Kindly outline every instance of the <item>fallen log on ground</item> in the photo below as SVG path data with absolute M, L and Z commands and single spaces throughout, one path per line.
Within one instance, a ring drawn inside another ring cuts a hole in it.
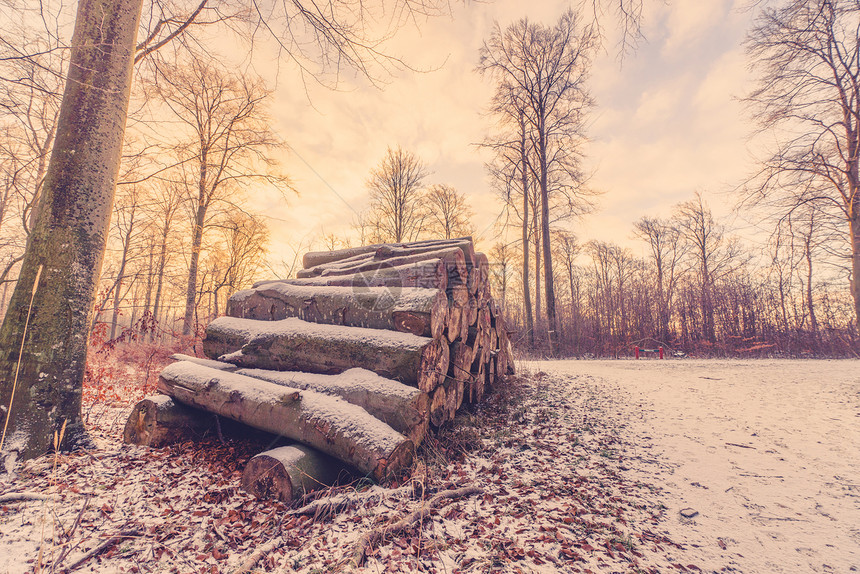
M 393 289 L 386 287 L 355 289 L 351 287 L 290 285 L 285 283 L 272 283 L 253 289 L 243 290 L 232 295 L 228 301 L 226 315 L 233 317 L 272 321 L 295 317 L 310 322 L 325 324 L 392 330 L 436 338 L 444 331 L 447 311 L 447 302 L 443 293 L 434 289 L 411 288 Z
M 413 441 L 417 447 L 422 441 L 427 431 L 429 399 L 427 394 L 419 389 L 385 378 L 365 369 L 353 368 L 336 375 L 327 375 L 290 371 L 275 371 L 259 369 L 238 369 L 235 373 L 302 390 L 308 390 L 336 396 L 352 404 L 362 407 L 369 413 Z
M 233 373 L 216 370 L 186 361 L 170 364 L 161 372 L 158 389 L 185 404 L 209 411 L 243 423 L 249 426 L 298 441 L 313 447 L 342 461 L 381 482 L 399 474 L 411 464 L 414 451 L 414 443 L 365 411 L 338 398 L 311 391 L 301 391 Z
M 412 334 L 354 327 L 347 328 L 309 323 L 294 318 L 277 321 L 260 321 L 221 316 L 207 326 L 203 349 L 207 356 L 242 367 L 286 371 L 305 371 L 326 374 L 337 374 L 354 367 L 367 369 L 385 377 L 428 392 L 441 384 L 448 370 L 449 348 L 443 340 L 419 337 Z
M 304 445 L 289 445 L 267 451 L 252 457 L 244 469 L 241 481 L 242 488 L 260 499 L 288 502 L 307 493 L 330 487 L 341 481 L 348 481 L 350 474 L 346 466 L 336 459 Z
M 191 439 L 198 439 L 214 431 L 216 423 L 213 415 L 176 402 L 171 397 L 164 395 L 154 395 L 139 401 L 133 408 L 124 428 L 123 439 L 125 443 L 152 447 L 156 448 Z
M 327 375 L 294 371 L 276 371 L 261 369 L 240 369 L 233 364 L 179 354 L 175 354 L 171 358 L 181 360 L 262 380 L 300 390 L 308 390 L 336 396 L 352 404 L 362 407 L 369 413 L 413 441 L 416 447 L 423 441 L 428 429 L 429 416 L 428 412 L 429 402 L 428 395 L 419 389 L 385 378 L 365 369 L 354 368 L 337 375 Z

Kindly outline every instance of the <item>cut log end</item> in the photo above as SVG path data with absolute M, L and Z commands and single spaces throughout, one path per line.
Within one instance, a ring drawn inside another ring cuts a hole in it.
M 443 339 L 436 339 L 424 348 L 421 358 L 419 377 L 417 382 L 419 390 L 429 393 L 442 384 L 448 371 L 450 356 L 450 350 L 447 342 Z
M 425 313 L 405 312 L 401 312 L 397 311 L 392 314 L 395 330 L 409 333 L 420 336 L 425 336 L 431 334 L 430 315 Z
M 214 424 L 214 417 L 175 402 L 172 398 L 162 395 L 157 395 L 140 400 L 131 411 L 123 431 L 123 439 L 125 443 L 157 448 L 208 434 Z
M 312 448 L 303 445 L 295 444 L 270 450 L 253 457 L 245 467 L 241 481 L 242 488 L 260 499 L 288 502 L 304 494 L 332 486 L 345 479 L 352 478 L 349 469 L 341 462 Z
M 281 461 L 263 453 L 252 458 L 246 466 L 241 481 L 242 488 L 259 499 L 266 500 L 276 500 L 284 502 L 292 501 L 294 491 L 291 478 Z

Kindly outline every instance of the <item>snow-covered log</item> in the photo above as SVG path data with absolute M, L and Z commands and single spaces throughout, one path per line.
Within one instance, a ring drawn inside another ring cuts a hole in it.
M 229 371 L 235 371 L 239 368 L 235 365 L 214 360 L 192 356 L 180 353 L 176 353 L 169 357 L 175 361 L 189 361 L 201 365 L 220 370 Z
M 358 256 L 370 253 L 374 254 L 381 249 L 386 250 L 395 250 L 399 248 L 417 250 L 422 248 L 427 250 L 438 249 L 450 245 L 457 245 L 465 243 L 471 245 L 472 237 L 465 237 L 452 239 L 425 240 L 407 243 L 393 244 L 377 244 L 331 251 L 309 252 L 303 256 L 303 267 L 307 269 L 334 262 L 354 258 Z
M 427 258 L 433 250 L 445 248 L 455 247 L 461 250 L 463 254 L 465 263 L 470 268 L 476 264 L 476 255 L 471 237 L 458 239 L 444 240 L 430 244 L 396 244 L 384 245 L 377 249 L 375 256 L 377 258 L 385 258 L 423 255 Z
M 337 374 L 354 367 L 365 368 L 385 377 L 428 392 L 440 384 L 448 370 L 449 349 L 442 339 L 432 339 L 405 333 L 355 327 L 342 327 L 310 323 L 293 318 L 276 321 L 262 321 L 221 316 L 207 327 L 203 347 L 206 356 L 243 367 L 285 371 L 305 371 L 326 374 Z
M 445 328 L 447 301 L 444 293 L 434 289 L 374 287 L 357 289 L 352 287 L 291 285 L 284 283 L 272 283 L 257 288 L 240 291 L 231 296 L 227 305 L 227 316 L 271 321 L 295 317 L 309 322 L 399 331 L 435 338 L 441 335 Z
M 383 481 L 402 472 L 411 463 L 414 452 L 414 443 L 361 408 L 335 397 L 311 391 L 302 391 L 241 375 L 210 368 L 186 361 L 182 361 L 166 366 L 159 378 L 159 390 L 187 405 L 206 410 L 243 423 L 252 427 L 289 438 L 311 446 L 348 464 L 378 481 Z
M 449 275 L 455 273 L 459 275 L 457 268 L 449 269 L 446 263 L 439 259 L 432 259 L 409 265 L 379 269 L 371 272 L 340 276 L 318 277 L 261 281 L 254 284 L 253 288 L 280 282 L 297 285 L 316 286 L 341 286 L 362 289 L 372 287 L 389 287 L 396 288 L 413 287 L 446 290 L 449 282 Z
M 175 353 L 171 358 L 186 361 L 220 370 L 228 371 L 300 390 L 308 390 L 336 396 L 350 403 L 361 407 L 411 440 L 417 446 L 422 442 L 427 432 L 429 417 L 428 411 L 429 399 L 427 394 L 419 389 L 385 378 L 365 369 L 354 368 L 337 375 L 327 375 L 294 371 L 276 371 L 260 369 L 241 369 L 232 364 Z
M 297 444 L 277 448 L 261 453 L 251 458 L 244 469 L 241 481 L 242 488 L 260 499 L 288 502 L 307 493 L 329 487 L 340 481 L 347 480 L 349 476 L 348 470 L 342 462 L 317 450 L 304 445 Z
M 429 417 L 428 410 L 429 399 L 426 393 L 416 388 L 385 378 L 365 369 L 353 368 L 336 375 L 327 375 L 290 371 L 277 371 L 258 369 L 238 369 L 235 373 L 302 390 L 308 390 L 336 396 L 350 403 L 364 408 L 370 414 L 388 424 L 394 429 L 410 439 L 418 446 L 422 441 L 427 431 Z
M 359 258 L 347 266 L 342 263 L 315 267 L 310 269 L 302 270 L 296 277 L 328 277 L 372 273 L 383 269 L 401 267 L 415 264 L 428 260 L 438 259 L 444 262 L 450 273 L 456 272 L 461 278 L 467 276 L 467 268 L 463 251 L 456 247 L 448 247 L 441 249 L 433 249 L 427 252 L 413 253 L 405 252 L 401 256 Z

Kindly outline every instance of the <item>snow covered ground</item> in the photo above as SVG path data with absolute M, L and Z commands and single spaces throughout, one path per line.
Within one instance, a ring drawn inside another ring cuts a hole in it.
M 23 492 L 48 495 L 48 499 L 0 503 L 0 574 L 32 572 L 38 562 L 40 541 L 44 566 L 57 572 L 74 565 L 77 572 L 232 572 L 256 548 L 272 539 L 277 547 L 256 566 L 262 571 L 331 572 L 547 573 L 722 572 L 762 573 L 853 572 L 860 568 L 860 361 L 762 361 L 620 360 L 521 363 L 522 378 L 459 421 L 434 448 L 422 453 L 428 469 L 427 497 L 442 490 L 477 484 L 484 493 L 442 504 L 422 526 L 382 542 L 359 570 L 345 565 L 360 535 L 368 530 L 392 523 L 425 504 L 427 499 L 403 494 L 412 490 L 340 490 L 354 502 L 337 516 L 317 520 L 288 514 L 287 506 L 255 500 L 237 487 L 242 466 L 259 447 L 241 440 L 224 445 L 215 440 L 151 450 L 121 444 L 120 437 L 128 406 L 97 404 L 88 409 L 90 426 L 99 446 L 95 452 L 60 456 L 29 462 L 12 478 L 0 474 L 0 496 Z
M 853 572 L 860 570 L 860 361 L 778 360 L 728 361 L 709 360 L 567 361 L 532 363 L 529 369 L 544 371 L 563 381 L 586 383 L 593 393 L 618 397 L 617 420 L 628 427 L 622 432 L 630 442 L 625 475 L 661 485 L 669 512 L 663 526 L 672 540 L 694 551 L 703 570 L 756 573 Z M 679 513 L 686 508 L 699 513 L 687 519 Z

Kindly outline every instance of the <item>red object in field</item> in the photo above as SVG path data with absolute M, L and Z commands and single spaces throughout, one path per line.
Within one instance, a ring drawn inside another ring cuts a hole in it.
M 664 359 L 664 349 L 661 345 L 657 349 L 641 348 L 638 346 L 634 346 L 634 355 L 637 360 L 640 358 L 640 353 L 654 353 L 658 354 L 658 359 Z

